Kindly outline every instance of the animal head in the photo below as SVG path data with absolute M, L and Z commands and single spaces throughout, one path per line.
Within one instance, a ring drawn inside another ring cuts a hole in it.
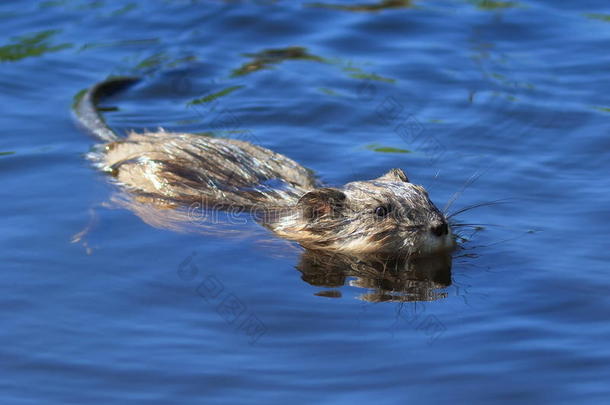
M 297 209 L 291 221 L 286 222 L 286 226 L 275 230 L 284 236 L 296 240 L 306 247 L 316 249 L 324 249 L 356 254 L 382 254 L 423 255 L 449 250 L 455 246 L 450 228 L 445 217 L 431 201 L 426 190 L 421 186 L 411 183 L 405 173 L 399 169 L 393 169 L 384 175 L 373 180 L 350 182 L 342 188 L 320 188 L 309 192 L 302 196 L 296 205 Z

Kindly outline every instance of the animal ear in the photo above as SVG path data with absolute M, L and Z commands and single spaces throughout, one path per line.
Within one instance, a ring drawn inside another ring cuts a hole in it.
M 320 188 L 307 193 L 300 198 L 297 204 L 297 206 L 301 211 L 306 219 L 313 219 L 328 215 L 338 214 L 344 207 L 345 194 L 340 190 L 333 188 Z
M 410 182 L 407 176 L 403 170 L 396 168 L 392 169 L 382 176 L 376 179 L 376 180 L 385 181 L 395 181 Z

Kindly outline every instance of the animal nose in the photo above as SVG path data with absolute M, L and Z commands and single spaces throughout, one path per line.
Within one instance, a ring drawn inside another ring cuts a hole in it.
M 435 226 L 431 228 L 432 233 L 437 236 L 440 237 L 448 234 L 448 226 L 446 222 L 443 222 L 439 225 Z

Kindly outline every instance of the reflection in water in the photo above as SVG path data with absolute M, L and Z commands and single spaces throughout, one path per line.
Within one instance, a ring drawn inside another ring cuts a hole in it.
M 320 62 L 326 62 L 324 59 L 318 56 L 308 53 L 307 49 L 303 47 L 294 46 L 292 47 L 273 49 L 269 49 L 253 54 L 245 54 L 244 56 L 252 58 L 253 60 L 243 65 L 239 68 L 234 70 L 232 76 L 240 76 L 264 69 L 268 69 L 273 65 L 278 64 L 286 60 L 306 60 Z
M 316 7 L 340 10 L 346 11 L 363 12 L 373 12 L 382 10 L 386 9 L 390 9 L 407 8 L 412 6 L 412 0 L 384 0 L 378 3 L 368 4 L 361 4 L 347 5 L 323 3 L 312 3 L 306 4 L 311 7 Z
M 445 298 L 447 293 L 436 291 L 451 285 L 451 264 L 452 260 L 450 254 L 416 258 L 378 257 L 356 257 L 326 252 L 318 252 L 307 250 L 303 254 L 297 267 L 302 274 L 302 279 L 311 285 L 330 288 L 336 288 L 347 284 L 369 290 L 369 292 L 359 295 L 359 299 L 371 302 L 396 301 L 400 302 L 411 301 L 430 301 Z M 335 290 L 318 292 L 316 295 L 331 297 L 341 297 L 340 293 Z

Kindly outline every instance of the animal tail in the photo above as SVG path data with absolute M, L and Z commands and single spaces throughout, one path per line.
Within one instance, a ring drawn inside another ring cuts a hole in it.
M 141 78 L 124 76 L 120 77 L 111 78 L 97 84 L 86 90 L 84 94 L 79 98 L 74 107 L 74 111 L 79 124 L 87 131 L 103 141 L 108 142 L 118 141 L 119 137 L 113 130 L 109 128 L 97 107 L 97 103 L 103 98 L 119 92 L 138 82 Z

